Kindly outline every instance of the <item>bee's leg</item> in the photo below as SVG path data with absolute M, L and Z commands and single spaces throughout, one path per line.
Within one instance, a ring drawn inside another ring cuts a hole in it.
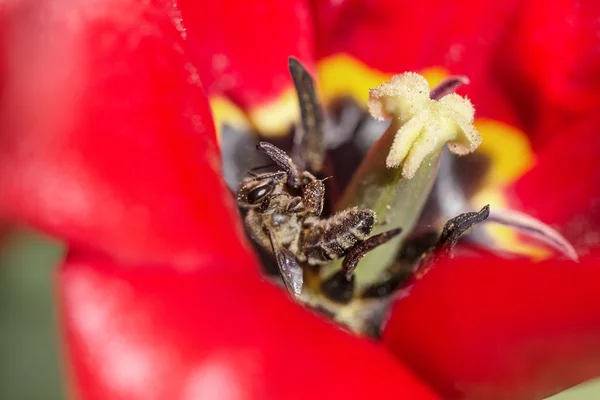
M 297 196 L 292 198 L 291 199 L 286 207 L 286 211 L 290 213 L 302 213 L 306 212 L 309 216 L 312 215 L 318 216 L 320 213 L 319 204 L 314 204 L 310 198 Z M 322 201 L 321 199 L 321 205 Z M 321 208 L 322 209 L 322 204 Z
M 248 174 L 254 178 L 254 180 L 263 180 L 280 177 L 286 174 L 286 172 L 284 171 L 278 171 L 270 173 L 268 173 L 258 174 L 252 171 L 248 171 Z
M 300 180 L 300 174 L 298 168 L 287 154 L 282 150 L 270 143 L 266 142 L 259 142 L 256 148 L 262 151 L 280 168 L 288 174 L 288 185 L 293 188 L 299 188 L 301 183 Z
M 307 171 L 303 171 L 301 177 L 302 185 L 305 186 L 312 182 L 317 180 L 317 178 L 311 173 Z
M 271 197 L 269 196 L 263 200 L 261 204 L 258 208 L 258 210 L 260 213 L 264 213 L 269 207 L 270 205 Z
M 359 242 L 347 252 L 342 264 L 342 269 L 344 272 L 346 280 L 350 281 L 352 278 L 353 272 L 356 268 L 358 263 L 363 256 L 375 248 L 387 242 L 402 232 L 402 228 L 396 228 L 373 236 L 363 241 Z
M 323 181 L 315 179 L 306 185 L 304 189 L 303 196 L 303 203 L 306 209 L 310 215 L 320 216 L 323 210 L 324 201 L 325 197 L 325 187 Z
M 303 201 L 302 197 L 298 196 L 296 196 L 291 199 L 286 208 L 287 211 L 291 213 L 296 213 L 302 211 L 303 207 Z
M 278 193 L 269 196 L 264 199 L 258 209 L 260 211 L 258 212 L 264 213 L 269 207 L 272 199 L 273 199 L 280 196 L 285 196 L 288 194 L 282 193 Z
M 256 174 L 256 171 L 267 168 L 269 168 L 277 165 L 273 163 L 271 163 L 263 165 L 254 167 L 249 170 L 248 173 L 250 175 Z
M 387 225 L 390 221 L 390 217 L 389 214 L 387 214 L 383 221 L 378 221 L 373 225 L 376 226 L 383 226 Z

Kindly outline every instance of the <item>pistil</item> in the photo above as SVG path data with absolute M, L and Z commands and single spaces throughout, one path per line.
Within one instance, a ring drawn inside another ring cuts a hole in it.
M 372 234 L 377 234 L 391 229 L 402 228 L 404 233 L 367 254 L 356 271 L 357 286 L 363 287 L 377 281 L 383 272 L 393 261 L 407 234 L 411 232 L 425 204 L 435 180 L 440 155 L 446 143 L 453 153 L 461 155 L 474 151 L 482 141 L 473 124 L 474 109 L 469 100 L 454 93 L 449 93 L 461 84 L 468 82 L 465 77 L 454 77 L 442 83 L 431 91 L 424 77 L 415 73 L 405 73 L 394 77 L 390 81 L 370 91 L 369 111 L 374 118 L 391 121 L 389 128 L 370 150 L 357 171 L 336 208 L 340 210 L 354 206 L 358 206 L 372 209 L 377 213 L 378 223 Z M 339 263 L 335 263 L 329 270 L 339 268 Z

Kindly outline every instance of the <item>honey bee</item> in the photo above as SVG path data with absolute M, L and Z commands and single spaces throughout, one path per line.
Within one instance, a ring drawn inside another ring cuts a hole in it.
M 333 260 L 345 257 L 342 266 L 346 280 L 351 282 L 353 271 L 364 254 L 400 233 L 400 229 L 391 230 L 369 238 L 376 221 L 376 216 L 373 210 L 356 207 L 343 210 L 328 218 L 321 217 L 325 195 L 324 179 L 318 179 L 307 171 L 300 172 L 292 160 L 284 151 L 269 143 L 262 142 L 257 145 L 258 149 L 266 153 L 281 170 L 259 174 L 246 178 L 241 183 L 237 193 L 238 206 L 247 210 L 245 222 L 254 240 L 261 246 L 274 254 L 279 271 L 288 290 L 294 296 L 298 297 L 302 294 L 303 276 L 303 269 L 301 265 L 317 266 L 326 264 Z

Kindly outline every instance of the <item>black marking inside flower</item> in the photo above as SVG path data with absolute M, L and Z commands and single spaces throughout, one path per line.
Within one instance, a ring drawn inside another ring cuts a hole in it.
M 455 248 L 460 252 L 477 252 L 478 246 L 456 247 L 460 236 L 471 242 L 485 243 L 488 239 L 484 231 L 473 227 L 490 216 L 489 206 L 474 212 L 468 203 L 469 195 L 477 191 L 490 161 L 478 153 L 458 158 L 454 157 L 438 143 L 432 146 L 432 157 L 425 155 L 420 167 L 413 163 L 409 172 L 396 173 L 385 165 L 390 143 L 412 115 L 426 115 L 418 109 L 401 112 L 406 121 L 377 121 L 350 98 L 339 99 L 323 111 L 316 95 L 312 78 L 296 59 L 290 59 L 290 71 L 297 89 L 302 118 L 301 124 L 288 135 L 261 143 L 260 132 L 243 132 L 224 125 L 220 130 L 225 178 L 232 191 L 237 193 L 248 234 L 262 259 L 266 274 L 283 283 L 297 300 L 359 334 L 378 335 L 391 300 L 443 257 L 451 257 Z M 433 100 L 424 100 L 438 122 L 446 119 L 454 110 L 443 109 L 438 119 L 436 100 L 452 93 L 466 79 L 458 77 L 448 79 L 429 93 Z M 251 187 L 267 184 L 276 179 L 270 187 L 273 192 L 255 204 L 248 204 L 248 198 L 239 195 Z M 551 236 L 542 223 L 534 224 L 541 237 Z M 397 105 L 392 101 L 379 114 L 389 116 Z M 448 133 L 451 127 L 444 130 L 444 140 L 452 141 L 453 136 Z M 360 210 L 367 210 L 371 218 L 363 218 Z M 472 145 L 466 142 L 459 143 L 460 150 Z M 473 117 L 460 99 L 458 107 L 463 107 Z M 477 142 L 469 132 L 469 143 Z M 463 122 L 458 129 L 467 130 Z M 379 95 L 390 95 L 384 91 Z

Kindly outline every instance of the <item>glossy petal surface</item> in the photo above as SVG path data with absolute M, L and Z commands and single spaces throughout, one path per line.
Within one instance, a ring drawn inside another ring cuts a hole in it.
M 319 59 L 338 53 L 346 53 L 370 67 L 386 73 L 396 73 L 408 71 L 419 71 L 431 67 L 443 67 L 452 74 L 469 76 L 471 84 L 461 89 L 460 93 L 467 93 L 476 107 L 478 116 L 498 118 L 507 122 L 515 122 L 515 115 L 489 66 L 508 29 L 508 23 L 517 9 L 518 2 L 508 1 L 491 4 L 487 2 L 455 2 L 433 1 L 417 4 L 406 1 L 383 0 L 379 1 L 357 0 L 338 1 L 316 0 L 316 6 L 318 47 L 317 54 Z
M 287 68 L 287 60 L 290 55 L 296 57 L 312 71 L 314 67 L 314 30 L 310 7 L 306 0 L 281 1 L 277 0 L 259 1 L 245 1 L 225 0 L 213 2 L 208 6 L 204 3 L 191 0 L 181 0 L 183 22 L 186 28 L 187 43 L 199 68 L 200 75 L 210 94 L 224 94 L 249 113 L 252 120 L 262 129 L 268 130 L 275 123 L 268 121 L 267 115 L 262 114 L 255 108 L 284 100 L 271 110 L 271 118 L 278 118 L 278 114 L 293 113 L 296 119 L 298 113 L 292 81 Z
M 600 8 L 595 2 L 557 1 L 546 7 L 545 2 L 454 3 L 431 1 L 425 6 L 408 6 L 408 2 L 347 0 L 341 2 L 324 0 L 315 2 L 320 40 L 318 50 L 319 59 L 344 52 L 379 71 L 396 72 L 440 66 L 455 74 L 466 74 L 472 82 L 462 89 L 473 101 L 479 123 L 489 124 L 490 120 L 507 122 L 526 135 L 523 149 L 532 149 L 535 153 L 519 152 L 499 135 L 483 135 L 482 153 L 493 157 L 493 169 L 507 171 L 519 161 L 524 163 L 523 168 L 493 189 L 497 197 L 479 198 L 479 205 L 495 202 L 500 191 L 517 180 L 537 160 L 533 170 L 508 190 L 510 206 L 526 212 L 555 227 L 585 253 L 600 242 L 598 237 L 600 192 L 594 158 L 599 150 L 595 132 L 600 131 L 600 121 L 594 114 L 600 99 Z M 461 175 L 478 173 L 465 170 Z
M 600 116 L 591 116 L 586 118 L 574 119 L 569 127 L 561 132 L 548 131 L 555 138 L 537 153 L 538 161 L 534 168 L 510 188 L 509 193 L 513 205 L 548 223 L 557 227 L 573 244 L 580 253 L 586 254 L 600 243 L 600 170 L 597 165 L 600 148 Z
M 597 290 L 600 279 L 599 259 L 589 257 L 576 264 L 569 262 L 551 261 L 535 264 L 525 261 L 509 261 L 490 258 L 454 260 L 436 266 L 411 288 L 410 294 L 397 302 L 384 335 L 385 345 L 447 399 L 528 399 L 545 397 L 600 374 L 600 297 Z
M 540 0 L 522 3 L 511 24 L 511 28 L 502 46 L 498 51 L 496 67 L 500 83 L 510 92 L 510 100 L 528 128 L 536 146 L 546 144 L 570 124 L 581 117 L 594 112 L 600 99 L 600 38 L 597 34 L 600 30 L 600 4 L 596 2 L 586 2 L 566 0 L 549 3 Z
M 62 314 L 76 391 L 84 398 L 239 398 L 384 397 L 433 398 L 384 349 L 344 333 L 291 303 L 282 291 L 256 277 L 256 265 L 243 244 L 232 201 L 220 177 L 219 158 L 210 114 L 199 80 L 204 79 L 213 93 L 225 94 L 246 109 L 277 99 L 291 84 L 283 59 L 292 54 L 309 63 L 313 53 L 309 8 L 304 2 L 217 2 L 206 8 L 185 0 L 181 14 L 172 2 L 141 3 L 125 0 L 86 3 L 50 0 L 12 3 L 1 28 L 2 43 L 0 123 L 0 205 L 6 213 L 44 229 L 78 246 L 100 250 L 123 262 L 92 256 L 71 256 L 59 274 Z M 527 398 L 545 396 L 600 372 L 600 302 L 595 292 L 599 282 L 595 259 L 585 258 L 582 264 L 501 262 L 491 259 L 450 263 L 433 269 L 396 307 L 385 336 L 385 344 L 447 398 Z M 572 31 L 562 20 L 555 32 L 553 14 L 545 8 L 540 26 L 533 23 L 538 6 L 517 7 L 515 2 L 460 6 L 437 3 L 421 8 L 391 1 L 374 5 L 359 1 L 319 3 L 319 57 L 345 51 L 385 73 L 438 65 L 471 77 L 475 84 L 468 90 L 481 115 L 529 125 L 551 126 L 543 116 L 553 112 L 580 129 L 581 137 L 595 140 L 580 112 L 596 102 L 594 64 L 584 55 L 598 48 L 587 33 L 596 33 L 592 20 L 595 11 L 573 11 L 568 2 L 555 5 L 560 15 L 576 16 L 586 29 Z M 551 195 L 584 215 L 587 224 L 596 201 L 592 145 L 560 175 L 550 164 L 562 156 L 560 144 L 548 147 L 531 179 L 515 190 L 525 206 L 535 207 L 549 177 L 562 176 Z M 533 59 L 505 70 L 514 48 Z M 202 272 L 156 267 L 156 261 L 190 267 L 203 264 Z M 509 101 L 528 103 L 524 114 L 515 112 Z M 516 85 L 503 86 L 501 77 L 521 76 Z M 549 204 L 539 208 L 539 216 L 561 207 Z M 548 221 L 562 223 L 572 217 L 564 214 Z M 143 267 L 123 268 L 141 260 Z M 574 49 L 573 57 L 560 58 Z
M 128 260 L 168 260 L 177 265 L 191 265 L 202 259 L 212 259 L 223 253 L 246 255 L 240 244 L 240 224 L 229 193 L 220 177 L 220 161 L 210 111 L 196 71 L 183 51 L 183 39 L 171 15 L 178 12 L 171 2 L 142 3 L 128 0 L 89 2 L 48 0 L 14 3 L 8 8 L 2 30 L 6 48 L 3 66 L 6 80 L 0 110 L 0 205 L 11 217 L 26 221 L 70 242 L 101 249 L 117 257 Z
M 334 1 L 330 0 L 315 0 L 318 36 L 317 59 L 345 52 L 375 70 L 391 73 L 418 71 L 431 67 L 443 67 L 452 74 L 464 74 L 470 78 L 471 84 L 462 89 L 472 100 L 477 110 L 477 116 L 498 119 L 525 129 L 536 145 L 546 143 L 550 137 L 547 131 L 558 124 L 564 124 L 594 108 L 600 99 L 600 40 L 597 34 L 600 29 L 600 8 L 597 3 L 566 0 L 548 4 L 542 0 L 523 3 L 514 1 L 496 2 L 458 2 L 428 1 L 417 5 L 406 1 L 381 0 L 377 1 L 359 0 Z
M 147 267 L 125 268 L 97 258 L 71 255 L 59 273 L 61 307 L 68 351 L 72 364 L 72 389 L 84 399 L 191 399 L 210 398 L 229 399 L 388 398 L 433 399 L 437 398 L 408 372 L 384 349 L 368 341 L 356 338 L 293 303 L 284 291 L 250 273 L 232 273 L 231 265 L 224 263 L 210 273 L 178 272 L 172 269 Z

